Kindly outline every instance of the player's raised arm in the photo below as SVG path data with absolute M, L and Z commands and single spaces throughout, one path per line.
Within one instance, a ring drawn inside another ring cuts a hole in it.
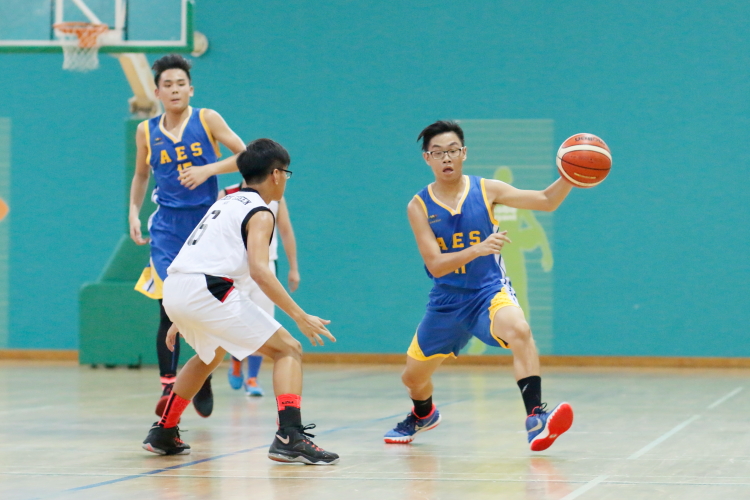
M 248 260 L 251 277 L 267 297 L 294 320 L 301 332 L 310 340 L 313 345 L 324 345 L 321 337 L 325 337 L 334 342 L 336 340 L 325 326 L 331 322 L 305 313 L 288 294 L 269 267 L 269 242 L 272 235 L 274 224 L 273 214 L 267 210 L 261 210 L 251 216 L 246 227 Z
M 289 266 L 288 282 L 289 290 L 294 293 L 297 289 L 301 280 L 298 267 L 296 241 L 285 197 L 279 201 L 279 206 L 277 218 L 277 226 L 287 259 Z
M 412 199 L 407 208 L 408 217 L 421 255 L 427 268 L 434 277 L 438 278 L 446 275 L 465 265 L 478 257 L 500 253 L 505 243 L 511 243 L 505 232 L 491 234 L 486 240 L 458 252 L 442 253 L 434 234 L 430 228 L 426 215 L 422 206 L 416 199 Z
M 488 179 L 484 179 L 488 198 L 491 204 L 500 204 L 519 209 L 525 209 L 541 211 L 553 211 L 557 209 L 570 192 L 573 186 L 560 177 L 545 189 L 540 191 L 534 190 L 521 190 L 501 181 Z
M 129 210 L 129 214 L 130 236 L 137 245 L 144 245 L 148 243 L 150 239 L 142 237 L 140 216 L 140 212 L 148 185 L 150 174 L 150 168 L 148 162 L 148 147 L 145 128 L 149 123 L 143 122 L 138 125 L 136 133 L 136 142 L 137 150 L 136 154 L 135 171 L 131 184 Z
M 236 157 L 233 156 L 229 159 L 198 167 L 190 167 L 185 169 L 180 173 L 179 178 L 182 185 L 192 190 L 200 185 L 213 175 L 217 175 L 225 173 L 238 172 L 236 161 L 227 161 Z M 245 150 L 245 146 L 241 139 L 227 124 L 221 115 L 216 111 L 206 108 L 203 116 L 207 126 L 215 140 L 222 144 L 232 151 L 235 155 Z

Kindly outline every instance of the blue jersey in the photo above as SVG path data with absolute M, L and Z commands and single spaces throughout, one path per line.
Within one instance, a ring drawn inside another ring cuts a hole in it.
M 492 208 L 486 196 L 485 179 L 474 176 L 466 176 L 465 190 L 455 210 L 441 203 L 434 195 L 429 185 L 420 191 L 415 197 L 422 205 L 442 253 L 457 252 L 483 241 L 491 234 L 497 231 L 497 223 L 492 212 Z M 505 282 L 505 270 L 502 258 L 498 255 L 493 254 L 477 258 L 451 273 L 436 279 L 425 266 L 428 275 L 434 282 L 436 286 L 446 285 L 450 287 L 471 290 L 476 290 L 491 286 L 502 286 Z
M 147 120 L 144 126 L 148 148 L 148 162 L 154 175 L 156 187 L 153 194 L 153 201 L 159 205 L 171 208 L 192 208 L 202 206 L 210 206 L 216 201 L 218 194 L 218 184 L 216 176 L 212 176 L 194 190 L 182 186 L 178 180 L 179 171 L 191 166 L 200 166 L 215 162 L 220 156 L 218 147 L 207 125 L 204 117 L 205 109 L 189 108 L 190 114 L 183 124 L 178 137 L 175 137 L 167 131 L 163 124 L 165 114 Z

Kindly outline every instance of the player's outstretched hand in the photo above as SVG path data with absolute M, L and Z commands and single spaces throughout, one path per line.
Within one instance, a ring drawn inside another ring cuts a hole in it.
M 134 218 L 130 220 L 130 235 L 132 240 L 138 245 L 144 245 L 149 243 L 150 238 L 143 238 L 141 231 L 141 224 L 140 219 Z
M 331 320 L 325 320 L 312 315 L 306 315 L 296 324 L 300 330 L 311 342 L 312 346 L 320 345 L 321 347 L 324 343 L 321 336 L 327 337 L 331 342 L 336 342 L 335 338 L 328 330 L 325 325 L 331 324 Z
M 169 350 L 173 352 L 176 340 L 176 337 L 178 333 L 178 327 L 173 323 L 170 327 L 167 333 L 165 342 Z
M 504 245 L 511 242 L 507 235 L 507 231 L 501 231 L 503 232 L 494 233 L 489 236 L 482 242 L 475 246 L 480 250 L 482 256 L 493 254 L 500 254 Z
M 211 173 L 210 170 L 204 167 L 188 167 L 179 172 L 179 178 L 181 185 L 191 190 L 193 190 L 205 182 L 209 178 Z

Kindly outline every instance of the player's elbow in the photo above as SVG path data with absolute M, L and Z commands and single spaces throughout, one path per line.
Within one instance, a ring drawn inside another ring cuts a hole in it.
M 137 184 L 143 184 L 148 182 L 150 175 L 148 169 L 139 169 L 137 168 L 134 173 L 133 182 Z
M 439 278 L 449 274 L 450 271 L 446 271 L 446 270 L 441 268 L 437 263 L 431 262 L 425 262 L 427 269 L 434 278 Z
M 268 283 L 270 271 L 268 270 L 267 266 L 250 264 L 250 275 L 253 281 L 261 287 Z

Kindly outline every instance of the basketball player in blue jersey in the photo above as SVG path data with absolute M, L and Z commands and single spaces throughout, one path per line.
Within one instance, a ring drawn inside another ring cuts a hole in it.
M 438 121 L 425 128 L 417 138 L 422 141 L 423 158 L 433 171 L 435 181 L 420 191 L 408 205 L 408 217 L 428 275 L 434 282 L 426 312 L 409 347 L 402 379 L 413 402 L 413 408 L 406 418 L 384 436 L 385 443 L 410 443 L 418 432 L 432 429 L 440 423 L 440 413 L 432 403 L 433 385 L 431 379 L 433 373 L 447 357 L 456 357 L 473 335 L 488 345 L 511 349 L 513 356 L 514 373 L 527 411 L 526 427 L 531 451 L 545 450 L 572 425 L 573 411 L 568 403 L 562 403 L 548 412 L 542 401 L 539 356 L 528 324 L 516 298 L 500 254 L 504 244 L 512 244 L 505 232 L 498 232 L 492 209 L 496 203 L 519 209 L 554 211 L 571 191 L 572 186 L 560 178 L 543 191 L 519 190 L 503 182 L 462 175 L 462 165 L 467 155 L 462 128 L 453 121 Z
M 129 217 L 131 239 L 138 245 L 151 244 L 150 266 L 146 268 L 135 289 L 160 303 L 160 321 L 156 342 L 162 386 L 162 395 L 156 408 L 156 414 L 161 415 L 174 384 L 179 356 L 179 342 L 173 354 L 166 348 L 165 339 L 171 323 L 162 305 L 162 284 L 167 275 L 167 269 L 190 234 L 217 198 L 218 188 L 216 174 L 238 171 L 236 166 L 216 163 L 220 155 L 218 142 L 223 144 L 235 154 L 245 150 L 244 143 L 228 126 L 216 110 L 191 108 L 190 100 L 194 92 L 190 74 L 191 64 L 183 56 L 172 54 L 157 60 L 152 67 L 155 75 L 156 95 L 163 105 L 165 112 L 161 115 L 142 122 L 137 128 L 136 137 L 137 152 L 135 171 L 131 186 Z M 139 216 L 151 172 L 154 176 L 156 187 L 152 195 L 159 208 L 149 218 L 148 228 L 150 239 L 143 238 Z M 213 397 L 209 378 L 194 399 L 194 406 L 200 415 L 206 417 L 212 413 Z M 183 185 L 180 176 L 182 172 L 191 174 Z

